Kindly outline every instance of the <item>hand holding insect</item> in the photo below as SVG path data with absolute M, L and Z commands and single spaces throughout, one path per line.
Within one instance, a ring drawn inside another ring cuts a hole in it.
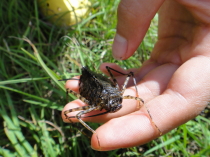
M 198 115 L 205 107 L 208 103 L 210 99 L 210 85 L 209 81 L 210 71 L 209 53 L 210 29 L 209 25 L 210 17 L 208 10 L 209 5 L 209 1 L 198 1 L 172 0 L 140 1 L 122 0 L 118 10 L 119 20 L 117 30 L 117 35 L 113 47 L 113 54 L 116 59 L 126 59 L 132 55 L 142 40 L 151 20 L 161 5 L 159 12 L 159 25 L 158 40 L 156 44 L 149 60 L 145 62 L 141 68 L 136 71 L 132 70 L 135 74 L 137 81 L 137 86 L 139 94 L 144 100 L 152 116 L 152 119 L 164 134 L 165 133 L 184 123 Z M 147 142 L 159 136 L 159 134 L 152 125 L 147 115 L 147 111 L 143 107 L 137 112 L 134 104 L 129 101 L 123 101 L 123 108 L 116 113 L 94 117 L 87 118 L 88 121 L 97 122 L 108 122 L 101 126 L 96 131 L 100 139 L 101 150 L 111 150 L 119 148 L 136 146 Z M 76 100 L 65 106 L 64 110 L 84 105 L 81 101 Z M 92 146 L 95 150 L 99 148 L 96 136 L 92 136 Z M 77 90 L 72 80 L 67 82 L 66 87 Z M 132 87 L 125 91 L 125 95 L 136 95 Z M 115 69 L 122 71 L 114 65 L 105 64 Z M 122 76 L 117 77 L 118 82 L 122 82 Z M 105 72 L 105 65 L 101 65 L 101 69 Z M 65 117 L 63 116 L 65 122 Z

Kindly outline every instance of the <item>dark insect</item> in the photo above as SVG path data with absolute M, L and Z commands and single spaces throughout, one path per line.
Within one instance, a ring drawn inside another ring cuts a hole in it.
M 92 71 L 87 67 L 82 67 L 82 75 L 80 76 L 79 83 L 79 90 L 80 94 L 79 94 L 75 92 L 70 89 L 67 89 L 67 96 L 69 92 L 70 93 L 74 95 L 79 99 L 85 103 L 89 106 L 85 106 L 71 109 L 64 111 L 64 114 L 69 121 L 71 121 L 71 118 L 77 118 L 81 124 L 93 133 L 96 133 L 93 129 L 88 126 L 81 118 L 85 118 L 81 116 L 92 111 L 96 110 L 100 110 L 100 111 L 104 109 L 107 110 L 105 112 L 94 115 L 88 116 L 86 117 L 92 117 L 102 115 L 107 113 L 111 113 L 116 112 L 122 108 L 122 103 L 123 99 L 134 99 L 138 101 L 139 101 L 139 107 L 143 106 L 144 101 L 140 98 L 139 98 L 133 71 L 126 74 L 122 73 L 110 67 L 106 66 L 106 68 L 109 74 L 110 74 L 111 80 L 104 76 L 100 74 L 96 73 Z M 132 77 L 136 89 L 137 97 L 131 96 L 129 95 L 123 96 L 123 94 L 129 81 L 130 77 Z M 120 89 L 116 79 L 115 78 L 112 73 L 111 70 L 120 74 L 125 75 L 127 76 L 124 83 L 122 87 L 122 89 Z M 80 112 L 75 116 L 68 117 L 68 113 L 76 111 L 81 111 L 79 110 L 83 110 Z M 149 115 L 151 114 L 148 111 Z M 141 101 L 142 105 L 140 103 Z

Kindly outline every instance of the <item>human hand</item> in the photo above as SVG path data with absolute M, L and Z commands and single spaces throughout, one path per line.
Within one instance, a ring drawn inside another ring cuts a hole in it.
M 140 69 L 130 70 L 135 72 L 135 77 L 138 83 L 138 91 L 140 96 L 145 102 L 145 104 L 149 110 L 153 121 L 164 134 L 195 117 L 205 108 L 209 101 L 210 97 L 210 85 L 209 81 L 210 73 L 210 48 L 209 44 L 210 40 L 210 14 L 209 10 L 210 2 L 206 1 L 170 0 L 165 1 L 161 0 L 146 1 L 140 0 L 136 1 L 130 0 L 121 0 L 118 11 L 118 18 L 117 33 L 113 47 L 113 56 L 117 59 L 126 59 L 131 56 L 139 45 L 143 38 L 152 18 L 160 7 L 159 16 L 158 40 L 156 44 L 149 60 L 145 62 Z M 124 100 L 122 109 L 117 112 L 95 117 L 91 117 L 83 120 L 95 122 L 107 122 L 96 130 L 97 135 L 100 140 L 100 149 L 98 145 L 98 140 L 94 134 L 90 143 L 94 149 L 105 151 L 121 148 L 130 147 L 146 143 L 158 137 L 159 133 L 152 124 L 144 107 L 136 112 L 136 102 L 132 100 Z M 80 106 L 85 106 L 80 100 L 75 100 L 64 107 L 63 111 Z M 70 80 L 66 82 L 66 87 L 76 91 L 79 91 L 76 80 Z M 126 90 L 124 95 L 135 95 L 135 90 L 133 86 Z M 115 65 L 111 64 L 105 64 L 117 70 L 124 72 Z M 117 79 L 121 84 L 123 78 L 117 75 Z M 105 72 L 105 65 L 103 64 L 100 69 Z M 75 114 L 75 112 L 67 114 L 70 116 Z M 68 121 L 62 113 L 64 121 Z

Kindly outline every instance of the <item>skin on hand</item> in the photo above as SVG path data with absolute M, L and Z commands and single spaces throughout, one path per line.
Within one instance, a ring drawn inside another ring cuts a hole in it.
M 145 104 L 149 110 L 153 121 L 164 134 L 195 117 L 205 108 L 209 101 L 210 97 L 210 45 L 210 11 L 209 13 L 210 2 L 202 0 L 198 1 L 194 0 L 150 0 L 146 1 L 142 0 L 121 0 L 118 10 L 118 17 L 117 34 L 114 41 L 113 48 L 113 56 L 117 59 L 126 59 L 130 57 L 139 45 L 143 38 L 155 13 L 159 10 L 158 40 L 154 47 L 150 59 L 144 63 L 142 67 L 138 69 L 127 70 L 134 71 L 137 80 L 139 96 L 145 101 Z M 159 136 L 159 132 L 152 124 L 148 116 L 147 110 L 143 106 L 140 110 L 136 110 L 136 106 L 137 102 L 132 100 L 123 100 L 123 108 L 117 112 L 95 117 L 84 119 L 86 121 L 97 122 L 101 122 L 105 123 L 96 130 L 97 135 L 100 140 L 100 148 L 95 134 L 92 136 L 91 143 L 93 149 L 104 151 L 140 145 L 146 143 Z M 79 100 L 75 100 L 64 107 L 63 111 L 80 106 L 86 105 Z M 68 80 L 65 87 L 78 91 L 78 83 L 74 80 Z M 117 65 L 105 63 L 101 65 L 101 70 L 106 73 L 105 67 L 106 65 L 123 72 Z M 126 90 L 124 95 L 136 95 L 134 86 Z M 122 84 L 124 77 L 120 76 L 115 77 Z M 68 114 L 71 117 L 77 113 L 73 112 Z M 63 121 L 68 122 L 65 118 L 62 112 Z M 77 121 L 75 118 L 73 121 Z

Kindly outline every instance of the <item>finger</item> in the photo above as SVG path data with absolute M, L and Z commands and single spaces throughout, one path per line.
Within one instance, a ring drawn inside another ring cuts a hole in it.
M 163 2 L 165 0 L 146 0 L 148 1 L 142 0 L 121 0 L 121 1 L 118 8 L 118 16 L 117 33 L 114 39 L 113 48 L 113 55 L 115 59 L 122 60 L 129 58 L 134 52 L 137 48 L 145 35 L 146 32 L 149 26 L 152 19 Z
M 103 151 L 107 151 L 122 148 L 132 147 L 134 146 L 143 144 L 157 137 L 158 135 L 157 131 L 153 128 L 149 119 L 145 113 L 139 112 L 137 113 L 139 114 L 132 114 L 125 116 L 113 119 L 109 121 L 100 127 L 96 130 L 96 133 L 98 137 L 97 139 L 95 134 L 92 136 L 91 143 L 92 148 L 96 150 Z M 98 138 L 100 142 L 100 146 L 98 145 Z
M 67 90 L 69 88 L 70 89 L 78 93 L 79 93 L 79 80 L 80 76 L 76 76 L 78 77 L 74 77 L 72 80 L 70 79 L 66 82 L 65 87 Z
M 174 74 L 169 83 L 166 90 L 162 95 L 156 97 L 150 101 L 146 104 L 152 116 L 152 120 L 163 133 L 165 133 L 184 123 L 198 115 L 205 107 L 208 103 L 210 99 L 209 93 L 210 87 L 209 79 L 210 71 L 209 58 L 200 56 L 190 60 L 182 65 Z M 158 136 L 158 133 L 147 116 L 139 111 L 135 112 L 135 113 L 121 117 L 113 119 L 103 125 L 96 130 L 97 135 L 100 141 L 100 147 L 98 144 L 94 135 L 92 139 L 92 148 L 99 150 L 110 150 L 114 149 L 134 146 L 146 143 Z M 202 68 L 205 67 L 205 70 Z

